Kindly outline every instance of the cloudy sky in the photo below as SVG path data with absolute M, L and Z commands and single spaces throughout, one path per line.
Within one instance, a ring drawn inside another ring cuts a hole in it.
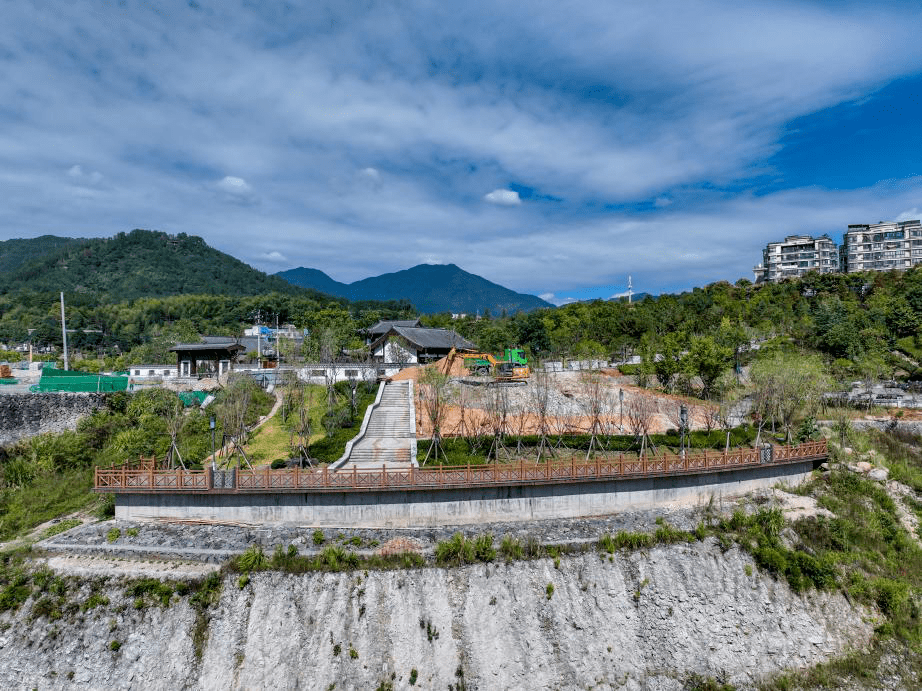
M 190 2 L 0 2 L 0 239 L 43 235 L 105 236 L 138 227 L 201 235 L 210 244 L 268 272 L 308 265 L 346 282 L 423 263 L 453 263 L 505 286 L 559 300 L 617 294 L 632 274 L 635 289 L 657 293 L 750 276 L 765 243 L 793 233 L 830 234 L 838 241 L 847 224 L 922 217 L 922 8 L 919 3 L 667 1 L 385 2 L 339 0 L 328 4 L 194 0 Z

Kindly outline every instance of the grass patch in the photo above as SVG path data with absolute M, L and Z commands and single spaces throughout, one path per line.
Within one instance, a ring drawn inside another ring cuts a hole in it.
M 278 459 L 288 459 L 292 454 L 289 443 L 290 433 L 284 426 L 277 413 L 258 429 L 250 438 L 245 448 L 246 452 L 254 466 L 267 465 Z
M 255 570 L 272 570 L 295 574 L 313 572 L 337 572 L 372 569 L 377 570 L 385 570 L 419 568 L 425 566 L 425 559 L 418 554 L 410 552 L 387 555 L 359 555 L 339 545 L 329 545 L 315 555 L 300 555 L 292 544 L 286 549 L 279 545 L 275 549 L 271 557 L 267 557 L 260 548 L 251 548 L 245 553 L 230 560 L 227 565 L 228 571 L 245 574 Z M 262 555 L 259 568 L 253 568 L 254 558 L 245 555 L 258 553 Z
M 480 562 L 490 562 L 496 559 L 497 552 L 493 545 L 493 535 L 489 533 L 478 536 L 472 539 L 466 537 L 458 531 L 450 539 L 437 542 L 435 553 L 436 563 L 443 566 L 457 566 Z
M 60 521 L 60 522 L 49 527 L 41 534 L 41 539 L 45 539 L 64 532 L 78 526 L 82 523 L 80 519 L 68 519 Z
M 0 540 L 8 540 L 25 534 L 39 525 L 60 516 L 88 509 L 99 500 L 91 491 L 93 480 L 93 469 L 78 469 L 61 472 L 44 474 L 35 477 L 28 485 L 0 490 Z

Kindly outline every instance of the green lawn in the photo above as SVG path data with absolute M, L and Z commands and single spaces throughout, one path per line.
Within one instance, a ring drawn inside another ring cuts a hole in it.
M 38 476 L 28 485 L 24 487 L 3 489 L 0 493 L 0 540 L 5 540 L 22 535 L 42 523 L 57 517 L 80 510 L 90 510 L 102 501 L 91 491 L 93 480 L 93 469 L 79 469 L 65 472 Z

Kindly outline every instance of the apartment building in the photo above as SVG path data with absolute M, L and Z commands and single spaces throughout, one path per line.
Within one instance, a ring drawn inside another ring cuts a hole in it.
M 882 222 L 875 224 L 861 224 L 849 225 L 840 252 L 840 260 L 843 272 L 849 273 L 872 270 L 879 271 L 897 269 L 906 269 L 912 266 L 922 264 L 922 225 L 918 219 L 899 222 Z
M 753 269 L 756 283 L 769 282 L 778 282 L 786 278 L 799 277 L 810 271 L 817 271 L 821 273 L 830 273 L 839 271 L 839 253 L 837 244 L 826 234 L 816 238 L 809 236 L 787 236 L 783 242 L 769 243 L 763 251 L 763 262 Z

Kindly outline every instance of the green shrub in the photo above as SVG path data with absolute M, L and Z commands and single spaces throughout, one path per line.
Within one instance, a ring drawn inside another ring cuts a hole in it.
M 18 574 L 12 578 L 0 593 L 0 612 L 13 609 L 18 609 L 29 597 L 32 593 L 28 577 L 24 574 Z
M 545 590 L 546 594 L 546 598 L 549 600 L 551 599 L 554 593 L 555 589 L 553 584 L 552 583 L 548 583 Z
M 96 515 L 99 520 L 106 520 L 114 517 L 115 513 L 115 494 L 105 494 L 98 509 Z
M 324 544 L 325 540 L 325 536 L 323 530 L 318 529 L 313 532 L 312 537 L 313 543 L 316 547 Z
M 410 686 L 415 685 L 416 682 L 418 677 L 418 673 L 416 668 L 412 668 L 409 677 L 409 681 L 408 679 Z
M 116 652 L 121 649 L 121 644 L 118 640 L 114 640 L 110 642 L 109 649 L 114 652 Z
M 474 546 L 472 542 L 464 537 L 463 533 L 457 532 L 450 539 L 443 541 L 439 541 L 436 546 L 435 555 L 437 563 L 443 565 L 461 565 L 475 562 L 475 556 Z
M 112 543 L 116 542 L 121 536 L 121 532 L 119 528 L 112 528 L 106 533 L 106 538 L 107 542 Z
M 654 544 L 654 536 L 640 532 L 634 532 L 620 531 L 614 535 L 603 534 L 598 541 L 597 545 L 600 550 L 607 552 L 611 554 L 620 549 L 625 548 L 633 550 L 636 549 L 648 548 Z
M 892 617 L 899 615 L 909 605 L 909 589 L 907 584 L 886 578 L 879 578 L 874 580 L 872 585 L 876 604 L 885 615 Z
M 141 601 L 141 609 L 144 606 L 146 597 L 150 597 L 164 606 L 168 605 L 174 593 L 174 589 L 172 585 L 153 578 L 146 578 L 138 581 L 129 587 L 127 594 L 136 598 Z
M 105 606 L 109 604 L 109 599 L 106 597 L 101 595 L 97 592 L 93 592 L 81 606 L 82 611 L 87 611 L 95 608 L 99 606 Z
M 504 535 L 500 544 L 500 552 L 507 561 L 519 560 L 523 558 L 524 554 L 523 548 L 519 540 L 509 535 Z
M 770 547 L 763 547 L 755 550 L 753 556 L 759 566 L 776 575 L 783 575 L 787 572 L 788 564 L 786 557 L 780 550 Z
M 269 562 L 260 545 L 253 545 L 243 553 L 237 557 L 237 565 L 239 569 L 246 572 L 264 570 L 269 567 Z
M 43 597 L 34 603 L 31 614 L 32 619 L 44 617 L 50 620 L 60 619 L 61 613 L 59 603 L 49 597 Z
M 496 550 L 493 546 L 494 539 L 492 533 L 486 533 L 475 538 L 474 543 L 474 556 L 477 561 L 486 562 L 490 562 L 494 560 L 496 556 Z
M 330 545 L 323 549 L 317 558 L 316 562 L 321 569 L 333 571 L 340 571 L 358 567 L 361 560 L 355 553 L 346 550 L 342 547 L 338 545 Z

